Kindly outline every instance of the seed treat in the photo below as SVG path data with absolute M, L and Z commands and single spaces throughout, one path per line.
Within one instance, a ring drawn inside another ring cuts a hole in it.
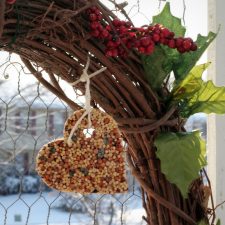
M 94 108 L 91 113 L 91 119 L 93 131 L 91 137 L 87 137 L 83 131 L 87 128 L 88 120 L 84 118 L 73 135 L 71 148 L 67 143 L 68 138 L 72 129 L 76 122 L 81 116 L 83 114 L 84 110 L 77 111 L 66 121 L 64 129 L 64 139 L 58 139 L 43 146 L 38 154 L 36 164 L 36 170 L 43 180 L 49 187 L 66 192 L 77 192 L 82 194 L 95 193 L 100 193 L 111 194 L 125 192 L 128 188 L 125 175 L 125 167 L 124 150 L 122 144 L 122 139 L 116 123 L 109 115 Z

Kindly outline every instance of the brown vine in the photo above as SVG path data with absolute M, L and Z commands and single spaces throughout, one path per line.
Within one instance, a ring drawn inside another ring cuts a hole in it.
M 4 18 L 5 14 L 5 1 L 4 0 L 0 1 L 0 39 L 1 37 L 2 36 L 5 23 L 5 16 Z

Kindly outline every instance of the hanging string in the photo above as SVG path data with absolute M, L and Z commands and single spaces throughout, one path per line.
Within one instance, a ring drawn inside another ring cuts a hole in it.
M 85 88 L 85 105 L 84 107 L 85 111 L 75 124 L 72 130 L 71 131 L 67 141 L 67 143 L 70 147 L 72 144 L 72 137 L 74 133 L 77 129 L 82 120 L 87 116 L 88 116 L 88 130 L 91 126 L 91 113 L 92 109 L 91 104 L 90 83 L 90 79 L 95 76 L 101 73 L 107 69 L 108 68 L 104 67 L 89 75 L 88 73 L 88 69 L 90 64 L 90 59 L 88 56 L 87 62 L 82 74 L 81 73 L 80 79 L 72 83 L 69 83 L 73 86 L 74 86 L 81 82 L 85 82 L 86 83 Z

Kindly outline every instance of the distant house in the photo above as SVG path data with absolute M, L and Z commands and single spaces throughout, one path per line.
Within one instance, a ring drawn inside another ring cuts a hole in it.
M 26 102 L 18 98 L 18 101 L 11 106 L 0 102 L 0 163 L 8 162 L 16 159 L 20 160 L 26 170 L 34 162 L 34 158 L 36 154 L 43 145 L 54 139 L 63 135 L 63 131 L 64 123 L 68 115 L 68 111 L 66 107 L 61 102 L 57 101 L 50 104 L 43 103 L 41 99 L 36 100 L 30 105 L 26 104 Z

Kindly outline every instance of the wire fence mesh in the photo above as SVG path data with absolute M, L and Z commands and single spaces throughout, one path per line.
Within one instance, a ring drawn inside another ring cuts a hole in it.
M 142 217 L 144 214 L 141 204 L 141 190 L 127 170 L 130 189 L 127 194 L 106 195 L 95 194 L 89 195 L 82 195 L 75 193 L 61 193 L 50 189 L 42 183 L 35 171 L 35 158 L 40 148 L 45 144 L 54 139 L 62 136 L 64 123 L 71 111 L 62 101 L 46 90 L 43 86 L 38 83 L 20 62 L 17 56 L 4 53 L 4 58 L 2 52 L 2 59 L 5 59 L 0 68 L 2 76 L 5 78 L 1 80 L 0 113 L 1 117 L 0 128 L 1 126 L 0 140 L 0 224 L 8 225 L 21 224 L 37 225 L 46 224 L 58 225 L 65 224 L 143 224 Z M 75 91 L 69 86 L 61 81 L 61 85 L 64 89 L 78 104 L 82 105 L 84 101 L 79 91 Z
M 63 129 L 65 121 L 71 113 L 71 109 L 36 81 L 26 68 L 22 64 L 18 56 L 3 52 L 1 52 L 0 69 L 0 86 L 1 90 L 0 97 L 0 225 L 71 225 L 124 225 L 126 224 L 143 225 L 147 223 L 141 218 L 145 213 L 142 207 L 142 198 L 141 191 L 139 186 L 131 175 L 127 166 L 127 174 L 129 185 L 129 190 L 126 194 L 104 195 L 97 194 L 85 195 L 81 195 L 77 193 L 72 193 L 66 194 L 49 189 L 41 180 L 35 171 L 35 158 L 40 148 L 45 144 L 54 139 L 62 136 Z M 144 1 L 132 0 L 126 8 L 128 15 L 134 20 L 137 25 L 142 25 L 151 22 L 150 18 L 154 13 L 148 13 L 144 7 L 147 5 L 152 7 L 156 14 L 162 8 L 165 1 L 161 0 Z M 71 88 L 71 87 L 60 79 L 61 86 L 67 95 L 77 103 L 83 105 L 84 99 L 80 92 Z M 182 14 L 184 24 L 185 22 L 186 4 L 184 0 L 180 4 L 183 9 Z M 108 1 L 109 6 L 114 1 Z

